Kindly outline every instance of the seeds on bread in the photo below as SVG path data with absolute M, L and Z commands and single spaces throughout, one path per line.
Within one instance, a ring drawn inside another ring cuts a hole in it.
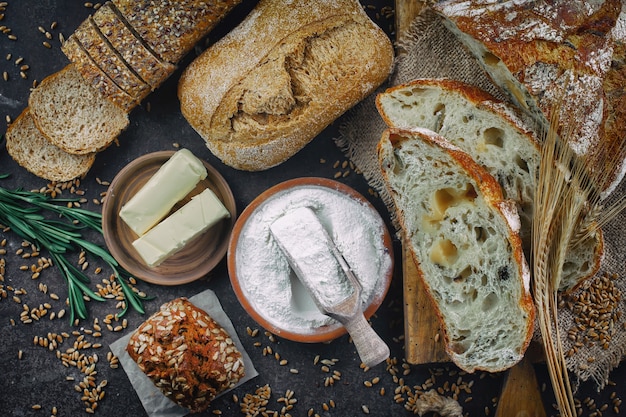
M 200 412 L 207 409 L 215 396 L 226 390 L 234 387 L 245 374 L 242 356 L 229 334 L 209 315 L 186 299 L 181 297 L 165 303 L 131 335 L 126 350 L 137 365 L 168 398 L 193 413 Z
M 140 38 L 162 59 L 173 64 L 178 63 L 196 44 L 200 40 L 220 22 L 222 18 L 234 8 L 242 0 L 207 1 L 203 0 L 113 0 L 113 4 L 120 15 Z
M 96 88 L 92 84 L 88 84 L 71 63 L 61 70 L 45 78 L 31 93 L 29 99 L 30 112 L 37 127 L 44 136 L 53 144 L 66 152 L 74 154 L 88 154 L 99 151 L 109 146 L 128 125 L 129 121 L 127 112 L 110 101 Z
M 6 148 L 11 157 L 21 166 L 36 176 L 52 181 L 62 182 L 85 176 L 95 161 L 95 153 L 80 155 L 69 154 L 49 142 L 36 127 L 31 116 L 28 107 L 8 126 L 6 133 Z
M 146 82 L 150 85 L 153 90 L 157 88 L 176 70 L 176 66 L 170 63 L 163 61 L 155 54 L 147 48 L 144 44 L 123 22 L 117 15 L 112 8 L 112 3 L 108 2 L 100 7 L 93 15 L 91 19 L 103 35 L 134 71 Z
M 394 202 L 405 242 L 416 263 L 419 276 L 432 300 L 441 322 L 446 350 L 452 360 L 462 369 L 468 372 L 479 370 L 494 372 L 505 370 L 521 360 L 532 336 L 534 317 L 533 301 L 530 292 L 530 272 L 524 257 L 518 232 L 520 226 L 514 203 L 503 199 L 500 186 L 488 172 L 468 155 L 432 131 L 420 128 L 405 130 L 390 128 L 385 131 L 378 146 L 379 163 L 385 184 Z

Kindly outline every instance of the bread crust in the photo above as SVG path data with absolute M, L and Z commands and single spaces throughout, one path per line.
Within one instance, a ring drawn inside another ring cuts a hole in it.
M 126 350 L 139 367 L 169 399 L 195 413 L 206 410 L 215 396 L 228 389 L 233 388 L 245 374 L 244 365 L 241 354 L 226 331 L 203 310 L 195 306 L 184 297 L 180 297 L 164 304 L 131 335 Z
M 176 69 L 175 65 L 161 60 L 143 44 L 127 26 L 121 21 L 112 8 L 112 3 L 107 2 L 96 11 L 91 18 L 94 23 L 112 46 L 141 78 L 151 86 L 153 90 L 160 86 Z
M 521 359 L 532 338 L 535 312 L 533 300 L 530 291 L 530 272 L 522 251 L 521 241 L 517 233 L 519 222 L 516 218 L 516 210 L 512 202 L 503 200 L 501 189 L 497 181 L 468 155 L 432 131 L 420 128 L 409 129 L 389 128 L 383 134 L 377 148 L 379 161 L 383 178 L 391 196 L 396 199 L 398 192 L 391 184 L 389 171 L 393 171 L 395 149 L 401 147 L 403 143 L 417 136 L 432 146 L 441 148 L 473 179 L 479 191 L 489 206 L 501 215 L 508 229 L 508 238 L 518 278 L 520 298 L 517 311 L 511 311 L 511 314 L 525 314 L 524 335 L 518 346 L 514 347 L 517 357 L 513 358 L 505 365 L 497 366 L 475 363 L 462 358 L 450 336 L 450 329 L 429 279 L 425 276 L 422 264 L 425 260 L 421 259 L 412 243 L 414 232 L 408 226 L 407 220 L 408 212 L 396 202 L 397 217 L 409 248 L 411 256 L 417 266 L 418 278 L 422 281 L 442 326 L 445 350 L 458 366 L 468 372 L 479 370 L 498 372 L 507 369 Z
M 183 115 L 206 142 L 210 150 L 227 165 L 243 170 L 258 171 L 278 165 L 296 153 L 339 116 L 365 97 L 386 80 L 392 70 L 394 50 L 389 39 L 369 18 L 357 1 L 345 0 L 332 2 L 292 1 L 272 1 L 262 0 L 241 24 L 194 60 L 182 74 L 178 91 Z
M 70 154 L 50 143 L 37 128 L 27 107 L 22 112 L 9 126 L 6 132 L 6 149 L 13 159 L 21 166 L 36 176 L 52 181 L 64 182 L 84 177 L 94 163 L 96 154 L 92 153 L 81 155 Z
M 607 0 L 600 2 L 584 0 L 535 2 L 531 0 L 501 5 L 486 1 L 472 1 L 448 0 L 432 6 L 444 17 L 449 27 L 455 32 L 465 34 L 460 37 L 477 56 L 487 71 L 518 105 L 538 118 L 544 130 L 554 112 L 559 111 L 560 118 L 559 131 L 577 153 L 587 159 L 590 170 L 609 177 L 603 180 L 604 191 L 610 192 L 623 176 L 626 139 L 626 117 L 623 88 L 613 81 L 626 79 L 626 67 L 623 63 L 625 58 L 623 45 L 624 29 L 616 24 L 624 6 L 620 0 Z M 498 63 L 502 63 L 525 92 L 517 92 L 518 88 L 494 74 L 504 70 Z M 486 48 L 486 52 L 478 52 L 472 44 L 477 41 Z M 609 175 L 601 172 L 609 170 Z
M 113 0 L 113 4 L 128 23 L 145 43 L 162 59 L 176 65 L 196 44 L 202 38 L 220 22 L 222 18 L 241 2 L 241 0 L 208 1 L 204 0 Z

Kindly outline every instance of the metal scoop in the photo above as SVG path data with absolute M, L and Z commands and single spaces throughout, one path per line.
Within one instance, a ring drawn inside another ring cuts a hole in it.
M 362 362 L 369 367 L 375 366 L 389 357 L 390 352 L 388 347 L 367 322 L 363 314 L 361 302 L 361 285 L 314 212 L 310 208 L 303 207 L 291 210 L 272 223 L 269 230 L 288 260 L 289 264 L 312 297 L 320 311 L 343 324 L 352 338 Z

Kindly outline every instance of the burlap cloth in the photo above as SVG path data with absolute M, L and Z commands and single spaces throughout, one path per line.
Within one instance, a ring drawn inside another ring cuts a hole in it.
M 606 254 L 600 272 L 572 294 L 565 298 L 568 302 L 559 311 L 560 334 L 566 352 L 570 352 L 567 362 L 574 383 L 591 379 L 597 383 L 598 389 L 603 388 L 608 381 L 610 372 L 618 365 L 626 349 L 626 317 L 623 313 L 624 303 L 620 298 L 626 289 L 626 280 L 622 275 L 625 255 L 622 250 L 626 227 L 626 213 L 622 213 L 603 228 Z M 380 87 L 378 91 L 417 78 L 449 78 L 463 81 L 477 86 L 503 100 L 505 96 L 494 85 L 472 57 L 432 12 L 426 11 L 413 22 L 409 31 L 401 36 L 397 44 L 396 68 L 388 83 Z M 363 174 L 371 187 L 376 190 L 389 209 L 391 217 L 395 220 L 391 199 L 385 189 L 376 157 L 376 147 L 385 126 L 375 107 L 375 93 L 345 115 L 342 121 L 336 143 Z M 599 289 L 600 278 L 608 274 L 614 277 L 610 282 L 610 292 L 605 288 Z M 586 299 L 587 308 L 574 306 L 578 297 Z M 614 195 L 625 193 L 624 181 Z M 602 332 L 604 344 L 598 342 L 598 332 L 599 326 Z M 596 323 L 610 317 L 606 326 L 600 326 Z M 594 309 L 600 312 L 594 321 L 595 314 Z M 537 330 L 534 338 L 540 338 Z

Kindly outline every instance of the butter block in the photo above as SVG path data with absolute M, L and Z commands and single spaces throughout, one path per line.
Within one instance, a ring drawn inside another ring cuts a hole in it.
M 207 177 L 207 172 L 204 164 L 187 149 L 181 149 L 172 155 L 134 196 L 121 208 L 119 216 L 138 236 L 142 235 L 167 215 L 175 204 L 186 196 L 199 182 Z
M 222 219 L 230 217 L 229 212 L 212 190 L 208 189 L 195 196 L 185 205 L 159 223 L 142 236 L 134 241 L 133 245 L 145 262 L 151 267 L 157 266 L 167 258 L 179 251 L 190 241 L 206 231 Z

